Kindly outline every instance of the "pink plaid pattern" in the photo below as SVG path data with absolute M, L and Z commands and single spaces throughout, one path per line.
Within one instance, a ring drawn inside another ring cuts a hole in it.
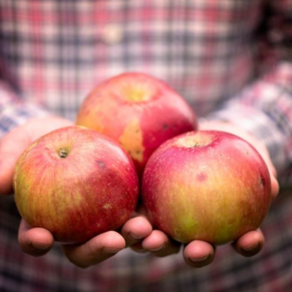
M 238 92 L 249 80 L 254 69 L 254 44 L 250 38 L 256 27 L 260 5 L 259 1 L 253 5 L 239 1 L 223 1 L 221 5 L 213 1 L 68 1 L 34 1 L 20 0 L 3 2 L 1 9 L 2 29 L 2 53 L 7 71 L 11 72 L 20 89 L 25 100 L 43 105 L 50 110 L 73 119 L 77 109 L 87 93 L 98 83 L 111 76 L 127 71 L 142 71 L 167 81 L 193 105 L 200 116 L 216 108 L 218 103 Z
M 201 118 L 229 120 L 247 129 L 266 143 L 284 184 L 291 185 L 292 146 L 292 129 L 292 0 L 148 0 L 84 0 L 80 1 L 58 0 L 0 0 L 0 136 L 32 117 L 54 113 L 73 120 L 83 99 L 95 85 L 110 77 L 126 71 L 138 71 L 150 74 L 166 81 L 187 100 Z M 258 256 L 248 259 L 236 255 L 229 246 L 219 247 L 215 262 L 209 267 L 199 270 L 190 269 L 183 263 L 181 254 L 161 259 L 155 258 L 148 254 L 140 255 L 126 250 L 98 266 L 83 270 L 76 268 L 65 259 L 57 244 L 47 256 L 35 259 L 25 255 L 20 251 L 17 242 L 17 230 L 19 218 L 12 198 L 0 198 L 0 292 L 95 291 L 230 291 L 288 292 L 292 286 L 291 276 L 292 216 L 292 198 L 288 191 L 283 193 L 273 206 L 263 225 L 267 241 L 264 249 Z

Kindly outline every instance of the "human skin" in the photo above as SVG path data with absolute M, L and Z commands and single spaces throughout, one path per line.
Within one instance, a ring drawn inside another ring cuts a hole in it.
M 74 265 L 84 268 L 100 263 L 116 254 L 127 246 L 138 252 L 150 251 L 153 255 L 161 257 L 170 255 L 179 252 L 180 246 L 169 238 L 162 232 L 153 229 L 149 221 L 145 216 L 143 210 L 142 206 L 123 226 L 119 232 L 112 231 L 106 232 L 95 237 L 81 245 L 67 245 L 62 246 L 63 252 Z M 73 124 L 69 121 L 58 117 L 49 116 L 39 119 L 31 119 L 24 124 L 16 128 L 4 136 L 0 141 L 0 195 L 8 195 L 12 193 L 12 182 L 16 161 L 26 147 L 39 137 L 53 130 Z M 22 220 L 20 225 L 18 238 L 20 246 L 24 252 L 33 256 L 41 256 L 47 253 L 52 248 L 54 241 L 52 234 L 44 228 L 30 228 L 26 222 Z M 261 153 L 269 168 L 272 178 L 272 194 L 274 198 L 278 194 L 279 188 L 276 178 L 276 173 L 267 150 L 262 144 L 249 134 L 235 126 L 224 123 L 216 122 L 199 125 L 201 129 L 219 129 L 237 133 L 237 135 L 244 136 Z M 211 245 L 205 242 L 196 240 L 185 246 L 182 255 L 186 263 L 192 267 L 202 267 L 211 263 L 215 255 L 215 248 Z M 252 256 L 258 253 L 264 245 L 264 236 L 260 230 L 255 230 L 245 234 L 232 244 L 236 252 L 244 256 Z

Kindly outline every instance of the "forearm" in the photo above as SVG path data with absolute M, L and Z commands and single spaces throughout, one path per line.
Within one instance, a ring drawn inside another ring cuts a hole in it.
M 292 164 L 292 156 L 290 151 L 292 140 L 292 65 L 288 62 L 284 62 L 275 67 L 269 73 L 264 75 L 248 87 L 243 89 L 240 93 L 221 107 L 218 111 L 214 112 L 207 118 L 213 120 L 220 120 L 227 121 L 245 130 L 264 143 L 269 151 L 271 158 L 275 166 L 279 173 L 290 172 L 289 166 Z

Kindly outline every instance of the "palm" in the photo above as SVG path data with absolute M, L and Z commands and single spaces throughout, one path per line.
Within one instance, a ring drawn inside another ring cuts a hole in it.
M 122 228 L 120 233 L 111 231 L 98 235 L 84 244 L 77 246 L 63 246 L 63 251 L 71 262 L 80 267 L 87 267 L 102 262 L 127 246 L 131 246 L 133 250 L 138 251 L 145 250 L 150 252 L 156 256 L 166 256 L 178 252 L 180 248 L 179 245 L 166 236 L 163 232 L 157 230 L 153 230 L 151 225 L 145 216 L 139 211 L 136 216 L 126 222 Z M 0 195 L 9 194 L 13 192 L 12 187 L 12 183 L 15 165 L 18 158 L 25 148 L 29 146 L 32 142 L 41 136 L 55 129 L 71 125 L 71 121 L 55 117 L 48 117 L 42 119 L 32 120 L 10 132 L 0 140 Z M 54 244 L 54 240 L 52 234 L 47 230 L 40 228 L 31 228 L 22 220 L 19 230 L 19 242 L 21 247 L 24 252 L 35 256 L 39 256 L 47 253 Z M 184 248 L 183 255 L 184 259 L 188 265 L 195 267 L 201 267 L 207 265 L 213 260 L 215 253 L 215 248 L 206 242 L 198 241 L 193 241 Z M 250 256 L 255 254 L 262 248 L 264 241 L 264 237 L 260 231 L 253 231 L 244 235 L 236 241 L 233 245 L 236 251 L 246 256 Z M 279 187 L 275 175 L 275 171 L 265 148 L 261 144 L 256 141 L 250 141 L 260 152 L 263 156 L 270 170 L 272 177 L 272 182 L 273 196 L 277 195 Z M 213 123 L 200 126 L 205 129 L 212 129 L 234 131 L 238 134 L 238 129 L 223 123 Z

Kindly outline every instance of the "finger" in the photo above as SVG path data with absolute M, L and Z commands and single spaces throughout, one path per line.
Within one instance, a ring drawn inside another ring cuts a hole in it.
M 13 182 L 14 169 L 17 161 L 19 157 L 26 148 L 34 141 L 41 136 L 55 129 L 62 127 L 68 126 L 72 124 L 72 122 L 61 118 L 53 117 L 49 117 L 45 118 L 32 119 L 20 126 L 16 128 L 4 136 L 0 141 L 0 194 L 13 194 L 12 180 Z
M 268 159 L 265 160 L 268 161 L 267 160 L 270 162 L 267 162 L 267 166 L 268 166 L 270 173 L 270 175 L 276 178 L 277 176 L 277 171 L 272 162 L 271 163 L 270 155 Z
M 260 251 L 264 245 L 264 238 L 263 234 L 260 229 L 255 231 L 252 231 L 247 233 L 242 236 L 232 244 L 232 245 L 237 252 L 242 255 L 246 257 L 250 257 L 255 255 L 260 252 Z
M 125 240 L 127 246 L 131 246 L 136 244 L 136 243 L 140 242 L 145 238 L 150 235 L 152 231 L 152 227 L 150 223 L 147 218 L 142 215 L 137 215 L 139 216 L 130 219 L 125 223 L 121 230 L 121 233 Z
M 134 252 L 143 254 L 144 253 L 148 253 L 149 251 L 144 248 L 142 244 L 142 241 L 138 241 L 140 242 L 135 243 L 130 246 L 131 250 L 135 251 Z
M 114 231 L 109 231 L 93 238 L 87 242 L 81 245 L 62 245 L 62 249 L 65 254 L 70 261 L 75 265 L 81 268 L 86 268 L 90 266 L 95 265 L 111 257 L 120 251 L 125 248 L 126 244 L 124 238 L 118 233 Z
M 52 235 L 48 230 L 41 228 L 32 228 L 23 220 L 21 220 L 21 221 L 18 234 L 18 240 L 21 250 L 27 254 L 34 256 L 41 256 L 45 254 L 50 250 L 54 243 L 54 240 Z
M 277 180 L 274 176 L 271 176 L 271 187 L 272 191 L 271 193 L 272 199 L 275 199 L 279 193 L 280 188 L 279 184 Z
M 158 257 L 162 257 L 177 253 L 179 252 L 181 244 L 169 238 L 166 234 L 161 231 L 157 230 L 154 230 L 148 237 L 143 240 L 142 245 L 143 249 L 149 251 L 154 255 Z
M 211 263 L 213 260 L 215 256 L 215 248 L 210 244 L 206 242 L 198 240 L 195 240 L 187 245 L 184 250 L 183 254 L 185 262 L 189 265 L 189 266 L 198 268 L 201 267 L 205 266 Z
M 6 195 L 12 193 L 12 182 L 13 178 L 14 170 L 17 160 L 21 154 L 31 142 L 28 136 L 26 135 L 25 130 L 21 131 L 16 129 L 5 136 L 0 140 L 0 194 Z

